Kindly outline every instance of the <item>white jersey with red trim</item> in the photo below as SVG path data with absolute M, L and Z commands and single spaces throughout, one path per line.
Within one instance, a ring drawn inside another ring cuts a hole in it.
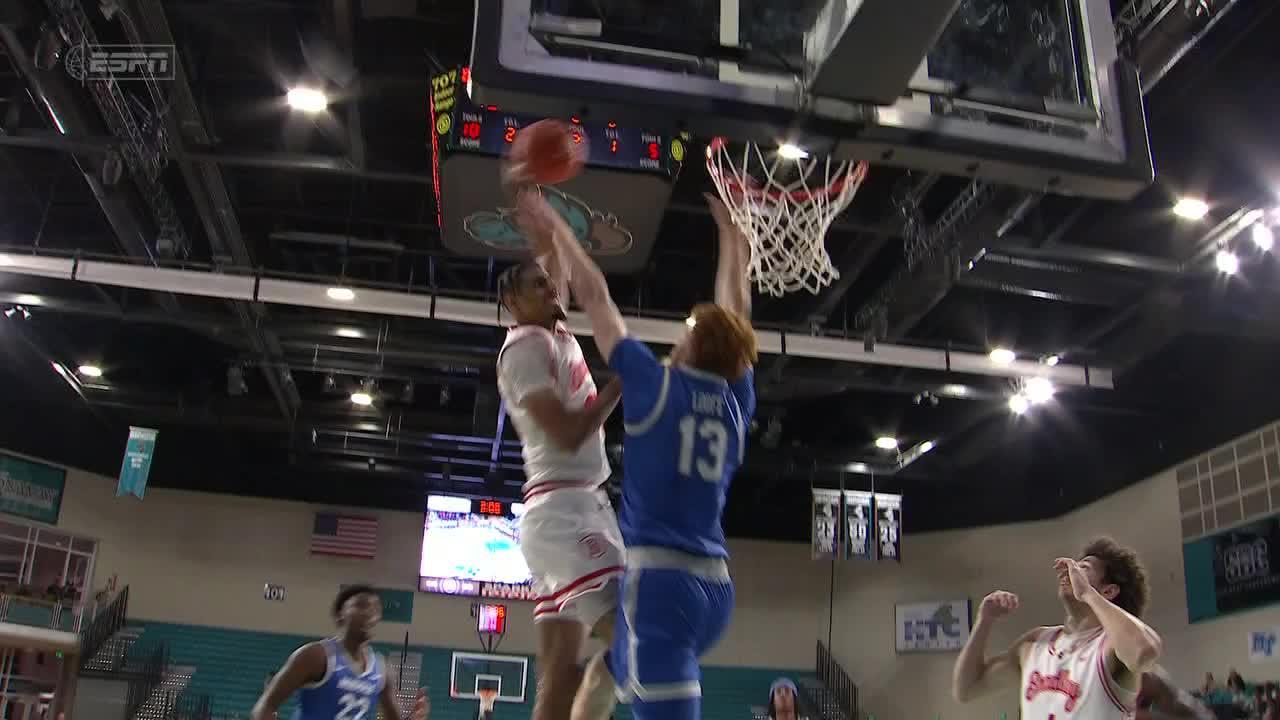
M 1126 720 L 1134 716 L 1137 692 L 1118 687 L 1105 666 L 1108 647 L 1106 635 L 1100 627 L 1073 635 L 1066 634 L 1061 626 L 1041 631 L 1023 663 L 1020 700 L 1022 720 Z
M 579 411 L 594 401 L 597 391 L 580 346 L 573 334 L 558 323 L 554 332 L 538 326 L 518 326 L 510 330 L 497 359 L 498 389 L 522 442 L 526 482 L 523 487 L 526 497 L 534 487 L 552 482 L 594 487 L 607 480 L 610 470 L 605 450 L 603 430 L 597 431 L 575 451 L 566 451 L 559 448 L 522 405 L 524 398 L 535 391 L 550 387 L 568 410 Z

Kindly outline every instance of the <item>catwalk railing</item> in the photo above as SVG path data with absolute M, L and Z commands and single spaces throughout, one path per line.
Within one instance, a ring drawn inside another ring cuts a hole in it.
M 816 674 L 826 692 L 823 698 L 810 698 L 821 706 L 823 716 L 828 718 L 830 709 L 838 710 L 843 716 L 844 720 L 856 720 L 858 707 L 857 688 L 853 681 L 832 655 L 830 651 L 822 642 L 817 641 Z
M 83 670 L 102 648 L 126 623 L 128 606 L 129 587 L 125 586 L 109 604 L 95 616 L 81 634 L 80 670 Z

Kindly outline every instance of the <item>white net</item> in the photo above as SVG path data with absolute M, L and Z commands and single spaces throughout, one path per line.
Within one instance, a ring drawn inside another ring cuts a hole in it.
M 746 236 L 752 248 L 748 274 L 760 292 L 778 296 L 803 289 L 815 294 L 840 276 L 825 249 L 825 236 L 832 222 L 849 204 L 869 171 L 866 162 L 836 161 L 831 158 L 785 157 L 781 151 L 764 151 L 756 143 L 747 143 L 739 150 L 732 150 L 720 137 L 707 147 L 708 171 L 735 224 Z

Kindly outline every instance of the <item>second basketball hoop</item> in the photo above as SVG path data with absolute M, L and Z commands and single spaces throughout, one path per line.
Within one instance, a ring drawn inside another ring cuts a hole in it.
M 749 142 L 731 147 L 724 138 L 714 138 L 707 148 L 707 169 L 736 226 L 743 232 L 751 245 L 750 278 L 760 292 L 778 296 L 803 289 L 815 294 L 840 276 L 825 249 L 825 238 L 833 220 L 849 205 L 868 172 L 867 162 L 839 161 L 829 157 L 811 158 L 802 149 L 787 145 L 771 150 Z

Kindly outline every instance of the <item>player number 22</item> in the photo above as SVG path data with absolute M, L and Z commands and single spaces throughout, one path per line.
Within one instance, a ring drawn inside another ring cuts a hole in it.
M 708 418 L 700 418 L 690 415 L 681 419 L 679 426 L 681 442 L 678 460 L 678 472 L 682 475 L 692 478 L 695 468 L 699 477 L 706 482 L 718 483 L 723 477 L 728 434 L 724 424 L 719 420 Z M 705 446 L 699 449 L 698 456 L 695 460 L 695 446 L 698 440 L 705 441 Z
M 369 702 L 368 698 L 349 693 L 339 697 L 339 711 L 334 720 L 363 720 L 369 708 Z

